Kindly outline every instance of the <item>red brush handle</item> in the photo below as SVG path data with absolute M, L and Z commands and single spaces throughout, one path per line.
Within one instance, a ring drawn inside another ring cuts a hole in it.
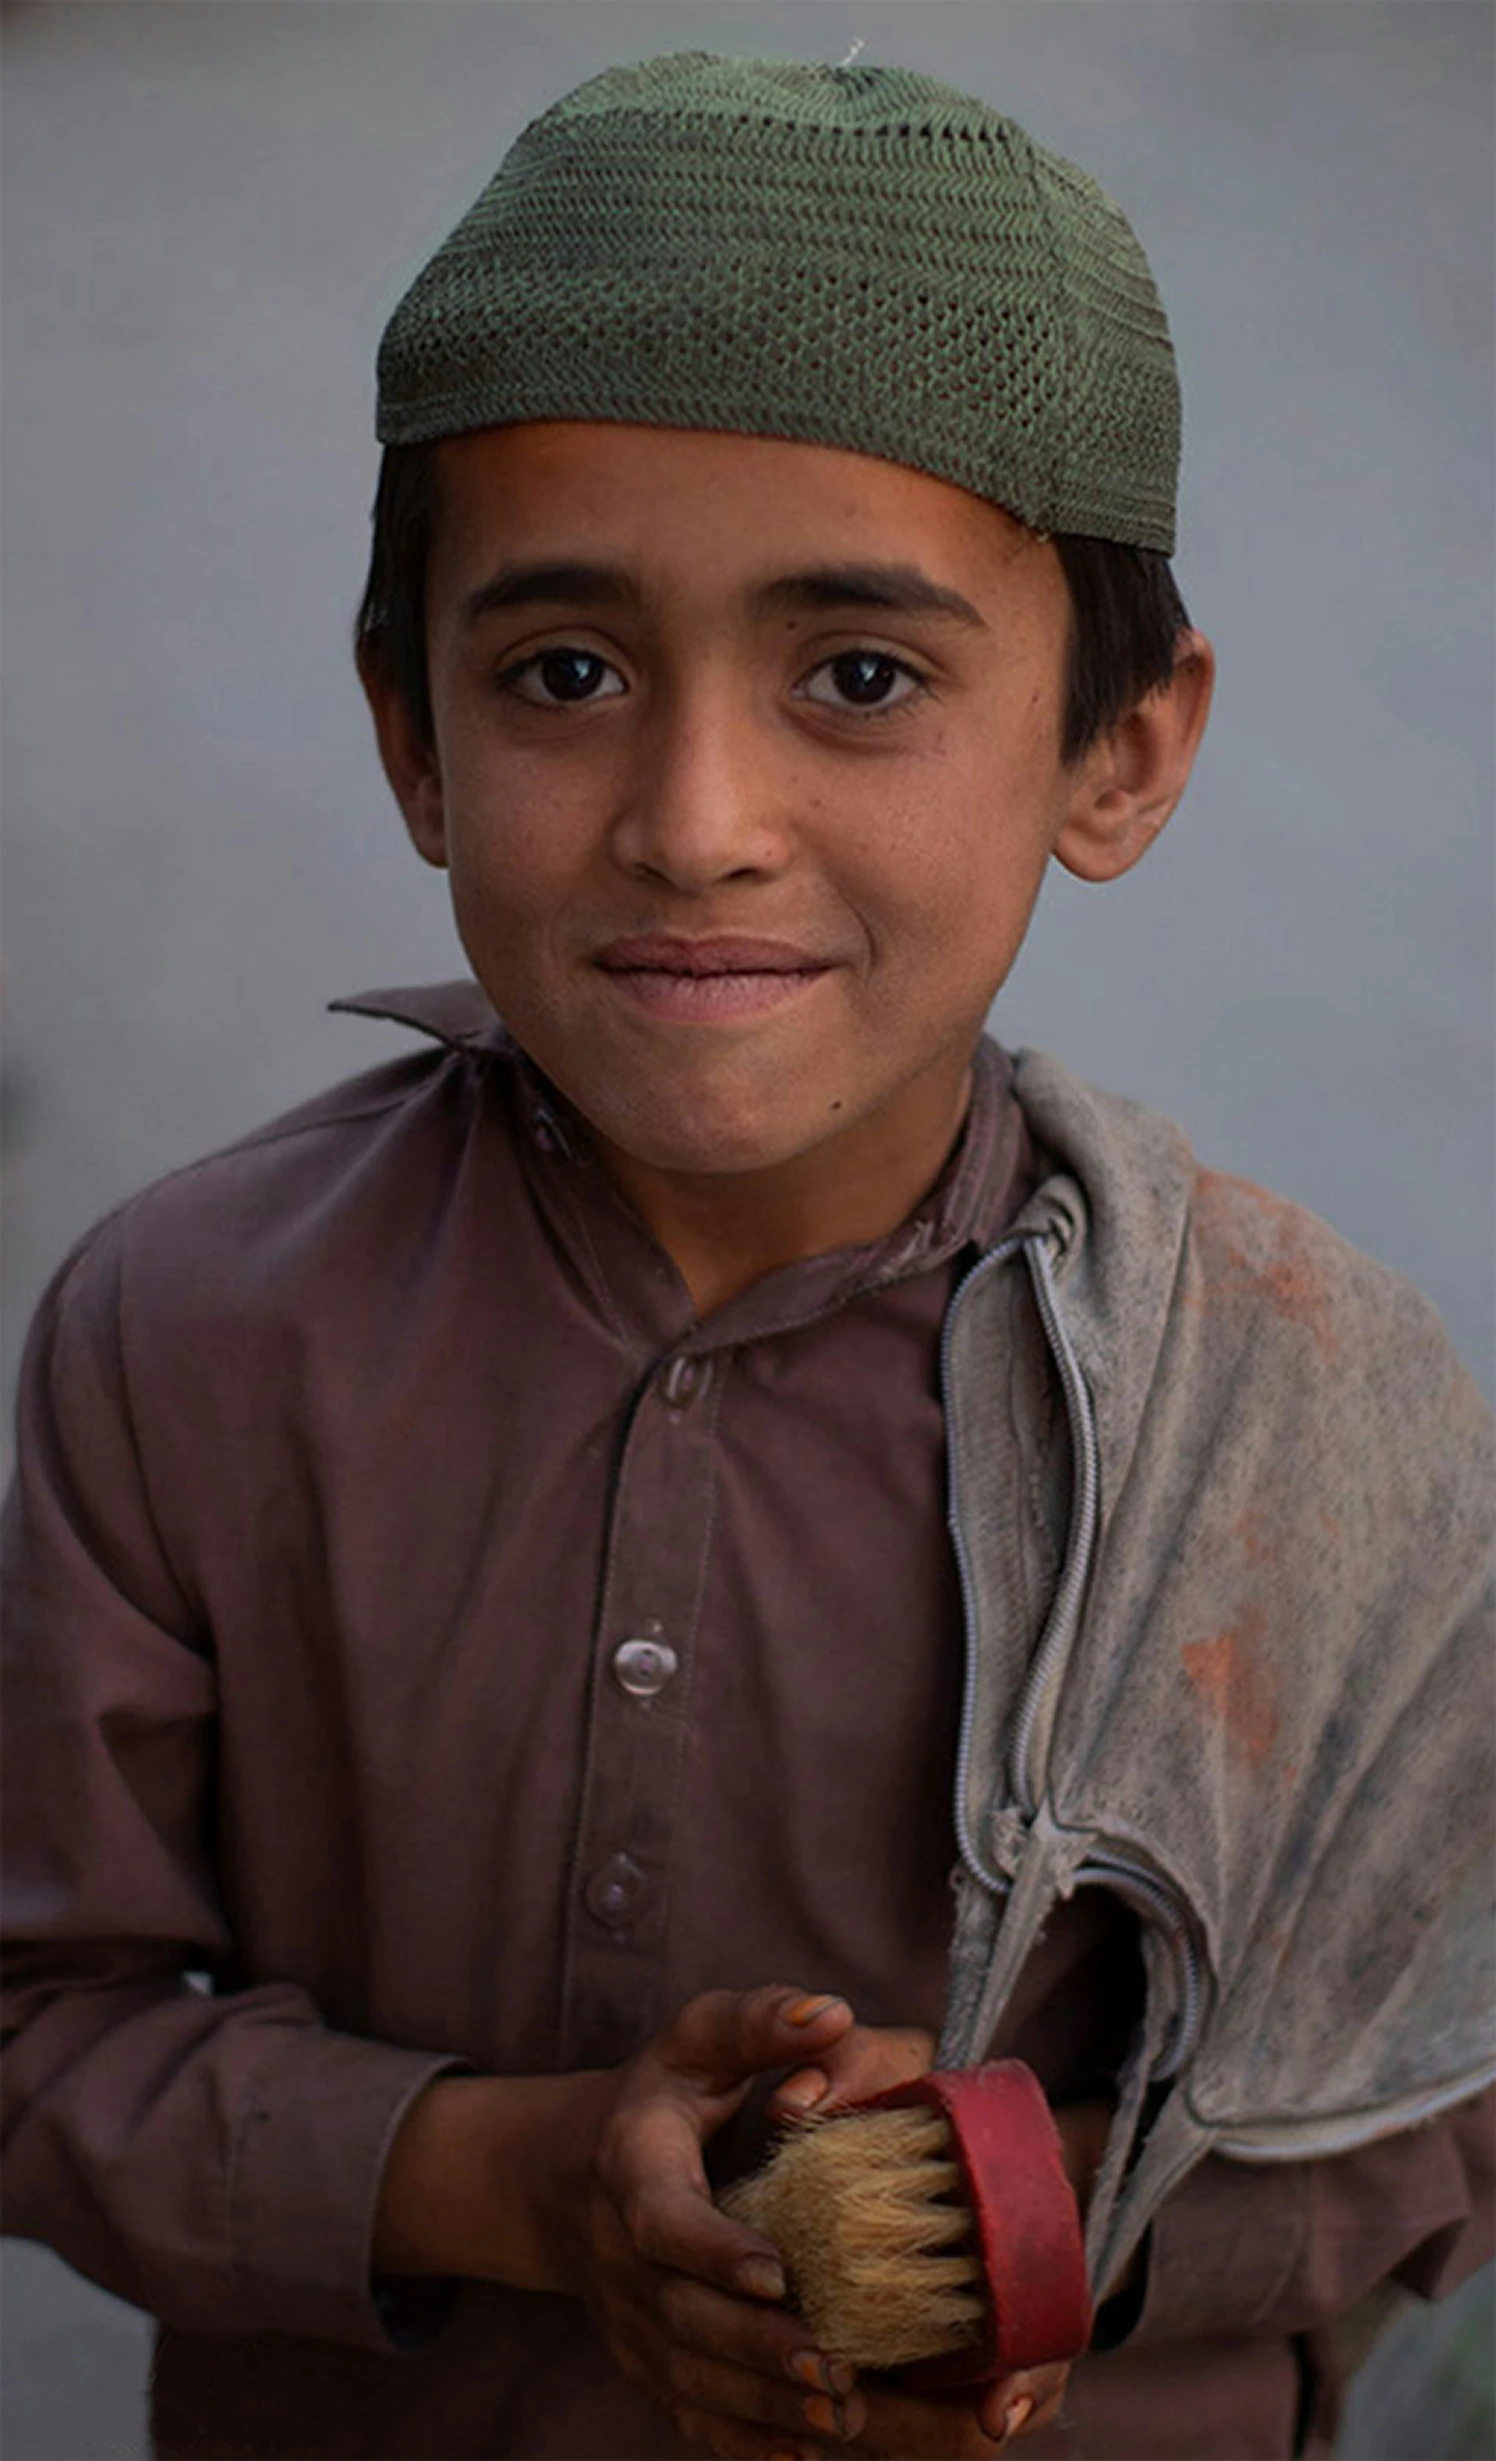
M 857 2105 L 865 2110 L 928 2104 L 947 2117 L 978 2235 L 989 2298 L 989 2329 L 981 2343 L 898 2371 L 911 2390 L 934 2390 L 986 2381 L 1012 2370 L 1072 2358 L 1088 2345 L 1093 2319 L 1078 2205 L 1064 2168 L 1060 2139 L 1044 2092 L 1033 2072 L 1021 2061 L 1005 2059 L 965 2071 L 935 2071 Z

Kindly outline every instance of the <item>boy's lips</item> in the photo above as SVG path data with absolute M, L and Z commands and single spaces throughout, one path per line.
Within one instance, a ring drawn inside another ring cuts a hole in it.
M 595 961 L 606 971 L 647 971 L 702 977 L 738 973 L 794 973 L 826 970 L 829 960 L 801 947 L 783 941 L 737 935 L 685 936 L 654 934 L 621 938 L 600 950 Z
M 724 934 L 691 939 L 668 935 L 643 935 L 620 939 L 599 950 L 594 962 L 636 1006 L 659 1018 L 691 1023 L 731 1022 L 783 1004 L 832 969 L 831 961 L 788 942 Z

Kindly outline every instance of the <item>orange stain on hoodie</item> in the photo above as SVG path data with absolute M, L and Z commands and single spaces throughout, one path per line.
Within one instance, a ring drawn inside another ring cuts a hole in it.
M 1273 1677 L 1254 1659 L 1254 1645 L 1261 1640 L 1264 1619 L 1258 1610 L 1247 1610 L 1236 1625 L 1207 1640 L 1181 1645 L 1183 1670 L 1199 1701 L 1221 1725 L 1228 1748 L 1251 1768 L 1259 1768 L 1272 1751 L 1280 1729 Z
M 1218 1260 L 1218 1288 L 1223 1298 L 1241 1300 L 1251 1293 L 1263 1293 L 1282 1315 L 1304 1328 L 1327 1364 L 1334 1363 L 1339 1349 L 1327 1284 L 1312 1253 L 1305 1218 L 1294 1207 L 1251 1182 L 1202 1169 L 1195 1182 L 1195 1209 L 1201 1233 L 1215 1248 Z M 1250 1239 L 1249 1225 L 1255 1224 L 1263 1236 L 1261 1245 Z M 1246 1232 L 1253 1252 L 1242 1241 Z

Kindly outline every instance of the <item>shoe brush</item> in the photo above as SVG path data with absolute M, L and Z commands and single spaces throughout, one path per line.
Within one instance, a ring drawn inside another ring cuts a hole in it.
M 901 2370 L 911 2390 L 932 2390 L 982 2382 L 1014 2369 L 1072 2358 L 1087 2345 L 1092 2316 L 1078 2206 L 1064 2169 L 1060 2141 L 1043 2089 L 1024 2063 L 1008 2059 L 965 2071 L 938 2071 L 817 2120 L 814 2114 L 792 2122 L 762 2169 L 724 2192 L 723 2210 L 774 2241 L 785 2267 L 791 2302 L 824 2351 L 860 2367 Z

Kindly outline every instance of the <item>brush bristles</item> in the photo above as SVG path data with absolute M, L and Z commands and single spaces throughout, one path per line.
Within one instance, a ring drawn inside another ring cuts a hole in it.
M 979 2338 L 985 2322 L 985 2298 L 979 2257 L 945 2118 L 933 2109 L 908 2108 L 848 2114 L 805 2125 L 785 2138 L 763 2170 L 729 2189 L 720 2201 L 729 2214 L 772 2239 L 782 2255 L 794 2305 L 824 2350 L 857 2365 L 883 2369 L 961 2349 Z

